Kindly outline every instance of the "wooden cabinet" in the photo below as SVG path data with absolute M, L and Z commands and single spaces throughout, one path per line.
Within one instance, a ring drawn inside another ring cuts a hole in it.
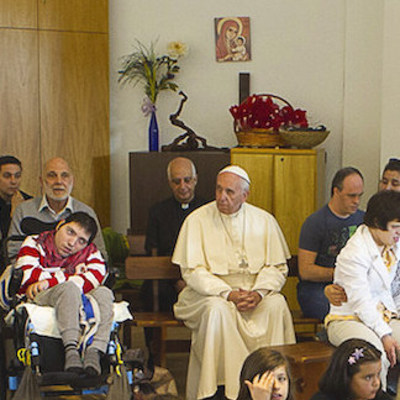
M 24 169 L 22 189 L 33 195 L 40 195 L 39 174 L 44 161 L 57 155 L 66 158 L 74 173 L 75 179 L 73 196 L 95 208 L 103 226 L 110 223 L 109 111 L 108 56 L 108 0 L 103 0 L 0 0 L 0 84 L 3 92 L 0 108 L 0 140 L 1 154 L 12 154 L 21 159 Z
M 275 216 L 284 234 L 292 254 L 297 254 L 299 233 L 304 219 L 322 205 L 324 200 L 325 155 L 324 150 L 263 149 L 236 148 L 231 150 L 231 162 L 241 166 L 247 171 L 252 182 L 249 198 L 249 202 L 266 210 Z

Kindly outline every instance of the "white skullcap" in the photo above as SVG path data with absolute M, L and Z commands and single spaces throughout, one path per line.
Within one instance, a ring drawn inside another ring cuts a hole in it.
M 251 182 L 249 177 L 246 171 L 242 168 L 236 165 L 229 165 L 221 170 L 218 174 L 219 175 L 226 172 L 232 173 L 240 177 L 250 184 Z

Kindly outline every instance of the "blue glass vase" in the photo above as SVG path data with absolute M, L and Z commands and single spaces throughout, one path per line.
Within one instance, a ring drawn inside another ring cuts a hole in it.
M 152 152 L 158 152 L 159 150 L 159 130 L 155 111 L 152 111 L 148 130 L 149 147 L 149 151 Z

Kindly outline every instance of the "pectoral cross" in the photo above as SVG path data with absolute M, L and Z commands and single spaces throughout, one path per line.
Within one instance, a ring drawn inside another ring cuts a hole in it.
M 246 262 L 244 258 L 242 258 L 240 264 L 239 262 L 239 267 L 242 272 L 246 271 L 244 270 L 248 268 L 248 263 Z

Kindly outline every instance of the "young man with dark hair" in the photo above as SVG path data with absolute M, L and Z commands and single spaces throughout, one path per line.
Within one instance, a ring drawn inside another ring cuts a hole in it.
M 400 191 L 400 160 L 395 158 L 391 158 L 384 168 L 381 179 L 379 183 L 379 191 L 385 190 L 389 190 Z
M 22 245 L 18 255 L 15 267 L 23 269 L 23 278 L 19 294 L 26 294 L 28 299 L 38 305 L 55 307 L 58 326 L 65 350 L 65 371 L 80 373 L 84 371 L 89 375 L 97 375 L 101 374 L 100 359 L 100 354 L 106 352 L 113 316 L 113 295 L 111 290 L 102 285 L 106 275 L 106 269 L 104 260 L 100 252 L 92 242 L 97 232 L 97 223 L 93 218 L 84 212 L 76 212 L 59 222 L 55 230 L 44 232 L 38 235 L 28 236 Z M 80 337 L 79 310 L 82 304 L 82 294 L 89 294 L 96 302 L 99 308 L 100 320 L 92 342 L 86 349 L 82 361 L 78 349 L 78 345 Z
M 10 224 L 13 212 L 17 205 L 23 201 L 32 197 L 19 189 L 22 176 L 22 163 L 14 156 L 7 155 L 0 157 L 0 239 L 6 239 Z

